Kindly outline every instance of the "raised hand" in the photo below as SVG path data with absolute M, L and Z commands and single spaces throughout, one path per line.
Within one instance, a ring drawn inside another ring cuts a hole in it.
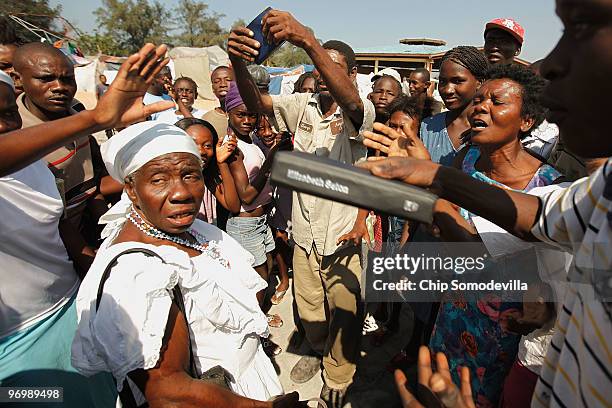
M 470 376 L 469 370 L 466 366 L 461 368 L 460 376 L 461 384 L 459 389 L 452 381 L 447 359 L 443 353 L 436 353 L 436 360 L 437 372 L 434 373 L 431 366 L 431 356 L 427 347 L 423 346 L 419 349 L 418 366 L 419 395 L 421 402 L 406 388 L 407 379 L 401 370 L 395 370 L 395 377 L 396 385 L 404 408 L 436 408 L 440 407 L 451 408 L 475 408 L 471 391 Z
M 216 155 L 217 163 L 225 163 L 233 154 L 237 147 L 237 140 L 235 135 L 231 135 L 230 140 L 224 143 L 224 139 L 220 138 L 217 144 L 216 149 Z
M 273 43 L 278 43 L 282 41 L 287 41 L 298 47 L 303 48 L 310 42 L 317 41 L 313 33 L 295 19 L 290 13 L 277 10 L 270 10 L 263 19 L 263 32 L 266 37 L 268 42 Z
M 369 131 L 365 131 L 363 144 L 367 147 L 374 149 L 386 154 L 389 157 L 409 157 L 417 159 L 431 160 L 430 154 L 420 139 L 417 135 L 417 130 L 408 124 L 404 124 L 401 132 L 395 130 L 381 123 L 374 123 L 373 128 L 374 132 Z
M 169 59 L 164 57 L 167 50 L 166 45 L 161 45 L 156 48 L 153 44 L 148 43 L 140 49 L 138 53 L 131 55 L 122 65 L 117 75 L 107 91 L 100 99 L 96 107 L 92 112 L 95 122 L 103 128 L 124 127 L 136 122 L 143 121 L 150 115 L 173 107 L 173 102 L 169 101 L 158 102 L 150 105 L 143 105 L 143 97 L 156 74 L 168 63 Z
M 251 30 L 245 27 L 237 27 L 232 29 L 228 38 L 227 49 L 229 55 L 240 58 L 248 62 L 254 62 L 256 57 L 259 53 L 260 43 L 253 38 L 254 34 Z

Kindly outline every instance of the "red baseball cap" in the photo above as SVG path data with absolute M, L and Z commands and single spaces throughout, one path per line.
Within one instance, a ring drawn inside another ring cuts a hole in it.
M 486 25 L 484 34 L 486 35 L 487 31 L 491 29 L 500 29 L 507 32 L 513 36 L 521 45 L 523 44 L 525 31 L 524 29 L 518 22 L 511 18 L 497 18 L 487 23 Z

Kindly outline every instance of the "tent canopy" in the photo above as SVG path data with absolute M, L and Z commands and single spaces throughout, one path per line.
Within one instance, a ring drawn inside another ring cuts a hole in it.
M 169 51 L 169 55 L 173 63 L 173 75 L 175 79 L 181 77 L 190 77 L 195 81 L 198 87 L 198 99 L 216 100 L 212 91 L 212 87 L 210 75 L 212 70 L 217 66 L 229 64 L 229 59 L 226 52 L 217 46 L 200 48 L 186 47 L 176 47 Z

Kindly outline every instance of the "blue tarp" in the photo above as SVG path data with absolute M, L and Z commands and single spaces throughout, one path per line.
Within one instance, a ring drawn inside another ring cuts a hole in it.
M 310 72 L 314 70 L 314 65 L 308 65 L 304 64 L 288 68 L 278 67 L 272 67 L 264 66 L 268 72 L 272 75 L 278 75 L 295 70 L 299 67 L 303 65 L 305 72 Z
M 270 73 L 271 77 L 271 81 L 269 86 L 269 90 L 270 94 L 275 95 L 280 94 L 281 90 L 282 81 L 283 77 L 282 74 L 297 70 L 300 66 L 304 66 L 304 72 L 310 72 L 314 70 L 314 65 L 298 65 L 290 68 L 276 67 L 269 67 L 265 66 L 266 70 Z

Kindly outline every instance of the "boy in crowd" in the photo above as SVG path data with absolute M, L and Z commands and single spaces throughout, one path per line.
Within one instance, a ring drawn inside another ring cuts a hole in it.
M 502 64 L 510 64 L 514 62 L 514 58 L 520 54 L 525 32 L 524 28 L 517 22 L 510 18 L 497 18 L 487 23 L 485 28 L 484 37 L 485 41 L 484 46 L 484 52 L 488 60 L 491 65 Z
M 294 239 L 296 243 L 293 260 L 295 293 L 298 311 L 304 325 L 306 337 L 315 352 L 323 357 L 323 373 L 324 385 L 320 395 L 330 407 L 342 407 L 344 396 L 354 374 L 359 350 L 359 341 L 362 322 L 362 305 L 360 300 L 361 252 L 359 247 L 339 244 L 338 238 L 352 228 L 357 218 L 357 208 L 294 192 L 292 219 Z M 339 41 L 329 41 L 321 45 L 313 34 L 289 13 L 272 10 L 263 19 L 263 30 L 269 41 L 277 42 L 285 40 L 305 50 L 312 60 L 319 74 L 317 94 L 300 93 L 280 96 L 262 95 L 247 70 L 245 61 L 253 61 L 260 44 L 252 38 L 254 33 L 244 27 L 235 28 L 230 34 L 228 49 L 241 95 L 250 109 L 275 117 L 282 130 L 287 130 L 295 135 L 294 150 L 323 155 L 347 163 L 353 163 L 365 156 L 366 150 L 360 143 L 362 129 L 371 129 L 375 113 L 371 101 L 360 97 L 355 84 L 357 70 L 353 50 L 346 44 Z M 307 382 L 318 370 L 321 361 L 319 356 L 304 356 L 292 371 L 292 379 L 299 383 Z M 325 308 L 326 299 L 330 310 L 327 314 Z
M 105 93 L 108 88 L 109 84 L 108 86 L 106 75 L 102 74 L 100 75 L 99 76 L 99 84 L 96 85 L 96 99 L 98 100 Z
M 219 100 L 220 106 L 215 108 L 203 115 L 202 119 L 212 124 L 220 138 L 223 138 L 227 133 L 227 129 L 228 125 L 227 116 L 225 109 L 225 98 L 229 89 L 229 85 L 233 78 L 232 70 L 226 66 L 220 66 L 215 68 L 211 74 L 212 91 L 215 96 Z
M 172 97 L 165 92 L 165 84 L 169 75 L 171 80 L 171 73 L 169 67 L 164 67 L 155 77 L 144 96 L 143 101 L 144 105 L 149 105 L 161 101 L 173 101 Z M 150 115 L 152 120 L 157 120 L 161 112 Z
M 376 122 L 385 123 L 388 119 L 387 108 L 391 102 L 401 95 L 403 94 L 401 84 L 397 79 L 389 75 L 382 75 L 373 81 L 372 88 L 372 92 L 368 95 L 368 99 L 372 102 L 375 108 L 376 115 L 375 120 Z
M 422 119 L 432 116 L 441 112 L 443 107 L 443 104 L 428 95 L 428 91 L 432 83 L 430 79 L 430 72 L 424 68 L 417 68 L 411 72 L 408 80 L 409 84 L 410 96 L 419 98 L 420 102 L 423 106 Z
M 233 74 L 232 69 L 226 66 L 219 66 L 212 71 L 211 75 L 212 91 L 219 101 L 220 106 L 213 109 L 203 115 L 202 119 L 212 124 L 221 140 L 227 135 L 228 123 L 228 119 L 225 107 L 225 99 L 229 89 L 229 85 L 233 78 Z M 216 207 L 217 221 L 217 225 L 221 230 L 226 230 L 226 224 L 229 217 L 229 212 L 217 202 Z

